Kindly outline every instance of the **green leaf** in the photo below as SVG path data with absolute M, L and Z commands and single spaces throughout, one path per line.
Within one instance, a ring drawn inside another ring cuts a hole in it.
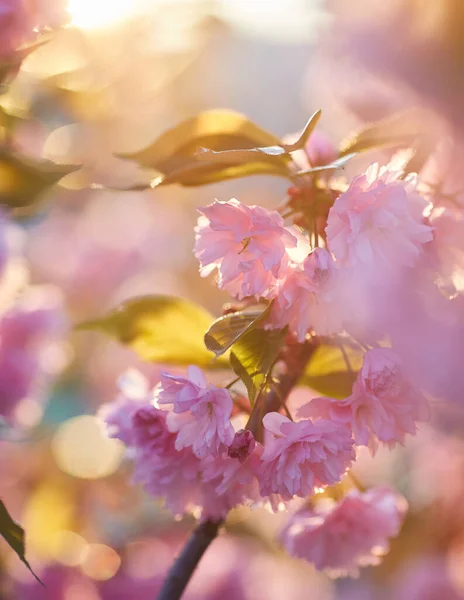
M 303 148 L 306 144 L 318 123 L 320 119 L 322 112 L 321 110 L 317 110 L 311 117 L 305 126 L 302 133 L 296 142 L 292 144 L 281 144 L 287 153 L 292 152 Z
M 340 155 L 343 156 L 347 154 L 369 150 L 377 148 L 392 146 L 406 147 L 412 144 L 425 133 L 427 125 L 427 121 L 422 111 L 414 110 L 409 110 L 371 124 L 343 141 L 340 147 Z
M 15 552 L 39 583 L 43 584 L 33 571 L 25 556 L 25 534 L 23 529 L 10 516 L 2 500 L 0 500 L 0 533 L 8 544 Z
M 271 304 L 267 306 L 249 311 L 239 311 L 225 315 L 217 319 L 210 327 L 204 337 L 205 346 L 210 350 L 215 353 L 216 357 L 220 356 L 225 353 L 228 349 L 244 335 L 250 331 L 260 323 L 269 312 Z
M 350 364 L 352 371 L 349 371 L 342 352 L 339 346 L 321 345 L 315 352 L 310 361 L 305 372 L 299 382 L 300 385 L 305 385 L 324 395 L 336 398 L 344 398 L 350 395 L 358 371 L 361 367 L 362 363 L 363 352 L 359 350 L 355 350 L 347 346 L 344 348 Z
M 277 358 L 286 336 L 286 329 L 282 330 L 267 330 L 254 328 L 241 337 L 238 341 L 233 344 L 230 357 L 230 365 L 234 371 L 241 379 L 247 388 L 250 404 L 253 405 L 257 395 L 265 383 Z
M 193 364 L 204 367 L 228 368 L 227 358 L 223 357 L 211 365 L 214 355 L 203 346 L 203 337 L 213 318 L 208 311 L 188 300 L 169 296 L 157 295 L 134 298 L 125 302 L 102 318 L 83 323 L 78 326 L 78 330 L 100 330 L 131 348 L 145 360 L 167 364 L 180 365 Z
M 214 150 L 221 150 L 240 149 L 276 145 L 280 143 L 277 137 L 259 127 L 240 113 L 230 110 L 216 109 L 202 112 L 195 116 L 166 131 L 152 144 L 140 152 L 120 154 L 118 156 L 138 162 L 141 166 L 153 168 L 164 174 L 171 173 L 185 167 L 188 162 L 185 158 L 191 158 L 202 146 Z
M 61 165 L 48 161 L 36 161 L 21 156 L 6 149 L 0 149 L 0 203 L 9 207 L 18 213 L 27 212 L 39 204 L 45 192 L 66 175 L 81 168 L 75 165 Z

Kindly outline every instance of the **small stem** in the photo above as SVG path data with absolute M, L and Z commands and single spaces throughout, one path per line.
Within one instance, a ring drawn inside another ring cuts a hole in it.
M 354 372 L 350 361 L 343 344 L 340 343 L 339 346 L 340 349 L 344 359 L 346 365 L 348 370 L 352 375 Z
M 170 570 L 159 594 L 157 600 L 179 600 L 182 596 L 185 589 L 202 556 L 218 534 L 219 528 L 223 522 L 205 521 L 197 526 L 190 537 L 182 551 L 176 559 Z
M 366 352 L 370 350 L 369 346 L 360 341 L 360 340 L 351 333 L 348 333 L 358 346 L 359 346 Z
M 229 389 L 239 381 L 240 381 L 240 377 L 237 377 L 224 387 L 226 388 L 224 389 Z
M 271 384 L 276 394 L 279 398 L 281 402 L 281 406 L 286 414 L 286 415 L 291 421 L 295 421 L 294 420 L 285 401 L 281 398 L 277 383 L 278 382 L 274 381 Z
M 355 486 L 359 491 L 364 492 L 366 491 L 366 487 L 362 483 L 354 474 L 351 469 L 347 474 L 348 476 L 352 481 Z

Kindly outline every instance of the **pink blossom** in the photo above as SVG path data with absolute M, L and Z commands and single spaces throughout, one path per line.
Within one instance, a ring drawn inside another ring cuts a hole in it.
M 102 406 L 99 411 L 99 418 L 106 424 L 108 437 L 120 439 L 127 446 L 133 445 L 135 441 L 134 436 L 133 416 L 140 407 L 148 405 L 150 394 L 148 387 L 148 382 L 140 372 L 134 369 L 130 369 L 124 375 L 119 378 L 118 384 L 120 389 L 120 393 L 115 401 Z
M 256 445 L 256 443 L 252 431 L 241 429 L 235 433 L 234 439 L 228 449 L 228 457 L 238 459 L 240 463 L 244 463 L 248 457 L 253 451 Z
M 285 278 L 279 287 L 272 306 L 269 323 L 272 327 L 282 328 L 288 325 L 290 332 L 294 334 L 300 342 L 303 342 L 309 330 L 313 330 L 320 335 L 327 335 L 343 329 L 340 319 L 341 312 L 338 308 L 336 303 L 337 297 L 336 272 L 332 257 L 328 251 L 322 248 L 316 248 L 307 257 L 301 266 L 294 265 L 289 269 Z
M 403 181 L 398 178 L 401 173 L 389 168 L 380 169 L 375 163 L 362 175 L 354 179 L 347 190 L 336 200 L 329 213 L 326 230 L 328 246 L 340 265 L 354 267 L 360 265 L 391 271 L 402 266 L 412 266 L 422 251 L 423 245 L 432 239 L 432 229 L 422 222 L 420 211 L 426 203 L 415 191 L 415 187 L 411 177 Z
M 332 162 L 339 156 L 336 147 L 331 142 L 327 136 L 315 130 L 311 135 L 305 147 L 305 151 L 308 157 L 309 161 L 311 167 L 316 167 L 326 165 Z
M 441 288 L 448 289 L 451 296 L 458 292 L 464 291 L 464 238 L 463 234 L 464 220 L 464 213 L 460 210 L 454 210 L 442 208 L 433 211 L 430 218 L 430 222 L 434 229 L 434 236 L 432 247 L 437 264 L 437 269 L 440 273 L 441 279 L 439 282 Z
M 408 563 L 408 568 L 403 571 L 394 589 L 394 600 L 464 600 L 464 593 L 457 582 L 453 580 L 450 572 L 449 565 L 446 564 L 445 557 L 439 556 L 429 556 Z
M 168 405 L 171 410 L 167 417 L 167 424 L 170 431 L 177 433 L 176 442 L 176 449 L 180 450 L 187 447 L 191 447 L 194 454 L 199 458 L 204 458 L 209 455 L 216 456 L 227 449 L 234 437 L 234 430 L 230 421 L 233 405 L 232 399 L 228 390 L 208 385 L 201 370 L 196 367 L 189 367 L 187 378 L 173 376 L 166 374 L 162 375 L 160 388 L 157 392 L 157 400 L 159 405 Z
M 65 2 L 61 0 L 0 0 L 0 60 L 9 61 L 18 48 L 34 39 L 36 32 L 47 27 L 56 27 L 62 25 L 67 19 L 65 8 Z
M 196 231 L 195 255 L 200 262 L 200 275 L 205 278 L 217 268 L 218 274 L 218 287 L 225 290 L 239 299 L 250 296 L 260 297 L 268 294 L 285 272 L 288 264 L 287 248 L 295 248 L 297 243 L 296 237 L 285 227 L 282 217 L 275 211 L 270 211 L 258 206 L 247 206 L 232 198 L 227 202 L 216 202 L 199 210 L 201 214 Z
M 311 168 L 326 165 L 335 160 L 338 155 L 337 150 L 325 134 L 318 131 L 314 131 L 303 149 L 293 152 L 292 155 L 293 162 L 297 165 L 298 170 L 307 170 Z M 302 131 L 284 136 L 282 141 L 286 144 L 291 144 L 297 141 Z
M 308 419 L 293 423 L 286 417 L 277 413 L 268 413 L 263 419 L 263 426 L 273 436 L 266 441 L 259 475 L 261 494 L 267 496 L 273 493 L 280 494 L 284 500 L 290 500 L 294 495 L 305 497 L 312 494 L 316 488 L 337 483 L 341 478 L 355 457 L 351 432 L 347 427 L 321 419 L 314 422 Z
M 134 372 L 131 377 L 126 376 L 121 383 L 124 395 L 119 396 L 114 405 L 108 405 L 99 413 L 109 429 L 110 436 L 120 439 L 127 447 L 127 454 L 135 463 L 134 481 L 141 484 L 152 495 L 163 499 L 167 507 L 175 514 L 184 514 L 202 507 L 202 489 L 200 483 L 201 463 L 189 448 L 181 451 L 176 450 L 176 435 L 170 432 L 166 423 L 167 411 L 161 410 L 152 404 L 153 393 L 148 391 L 146 384 L 141 386 L 142 379 L 134 377 Z
M 133 444 L 130 450 L 135 462 L 134 481 L 142 484 L 149 493 L 156 497 L 163 498 L 167 507 L 175 514 L 184 514 L 202 506 L 201 488 L 199 484 L 199 479 L 201 471 L 201 464 L 190 448 L 179 451 L 176 448 L 176 435 L 169 431 L 166 422 L 167 412 L 150 405 L 139 408 L 133 415 Z
M 208 457 L 204 462 L 204 470 L 202 476 L 202 480 L 211 490 L 204 495 L 204 502 L 203 515 L 208 518 L 225 518 L 229 510 L 239 505 L 245 505 L 262 501 L 257 476 L 260 465 L 260 457 L 263 451 L 262 444 L 256 444 L 253 450 L 245 460 L 238 460 L 224 454 L 217 457 Z
M 299 416 L 328 419 L 340 424 L 344 423 L 353 429 L 354 437 L 357 444 L 368 446 L 374 451 L 379 441 L 391 446 L 397 443 L 404 443 L 405 434 L 416 434 L 416 421 L 426 421 L 429 417 L 429 405 L 420 392 L 414 388 L 403 373 L 399 356 L 389 348 L 375 348 L 366 352 L 361 370 L 353 387 L 352 395 L 342 401 L 330 398 L 316 398 L 300 409 Z
M 313 508 L 306 507 L 293 515 L 282 534 L 283 544 L 290 554 L 312 562 L 320 570 L 324 569 L 332 576 L 359 576 L 359 567 L 379 564 L 383 555 L 387 553 L 389 548 L 388 539 L 398 534 L 407 508 L 406 500 L 391 490 L 384 488 L 376 488 L 363 493 L 357 490 L 352 490 L 338 503 L 330 499 L 322 500 Z
M 18 46 L 22 44 L 28 37 L 32 29 L 28 16 L 24 0 L 0 0 L 0 59 L 5 60 L 10 58 Z

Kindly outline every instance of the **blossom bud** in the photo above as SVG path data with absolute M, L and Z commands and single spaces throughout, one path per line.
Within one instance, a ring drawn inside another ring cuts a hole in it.
M 241 462 L 239 463 L 244 463 L 248 457 L 253 451 L 255 447 L 256 443 L 252 431 L 242 429 L 235 433 L 234 439 L 229 447 L 228 452 L 228 456 L 231 458 L 236 458 Z

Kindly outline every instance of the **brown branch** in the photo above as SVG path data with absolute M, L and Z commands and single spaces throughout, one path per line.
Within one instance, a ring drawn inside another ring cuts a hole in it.
M 173 564 L 164 583 L 157 600 L 179 600 L 183 593 L 193 573 L 206 550 L 216 537 L 222 522 L 206 521 L 197 526 L 197 527 L 191 535 L 185 546 Z

